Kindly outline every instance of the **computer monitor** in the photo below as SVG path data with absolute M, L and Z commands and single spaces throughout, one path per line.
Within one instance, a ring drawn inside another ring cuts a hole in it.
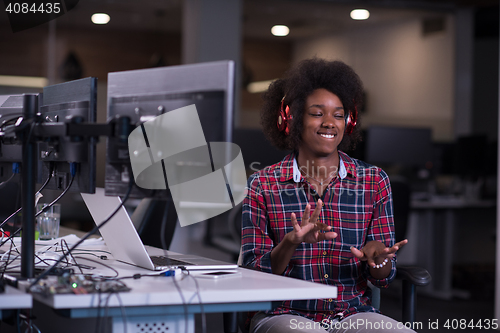
M 130 117 L 133 129 L 145 122 L 170 111 L 194 104 L 198 114 L 205 137 L 205 142 L 231 142 L 233 123 L 234 87 L 234 63 L 230 61 L 219 61 L 214 62 L 108 73 L 108 122 L 116 118 L 125 116 Z M 129 171 L 130 161 L 128 144 L 116 138 L 108 138 L 105 183 L 105 195 L 122 196 L 126 193 L 131 175 Z M 130 198 L 169 198 L 168 190 L 153 190 L 141 188 L 134 186 Z
M 428 128 L 396 127 L 380 126 L 371 126 L 367 130 L 365 157 L 367 162 L 382 166 L 395 166 L 411 168 L 422 168 L 426 166 L 427 162 L 432 161 L 432 130 Z
M 52 163 L 54 167 L 53 177 L 46 188 L 53 190 L 63 190 L 69 186 L 71 175 L 70 163 L 76 163 L 76 175 L 69 191 L 84 193 L 95 193 L 96 165 L 96 138 L 58 136 L 49 138 L 38 144 L 38 183 L 44 182 L 48 177 Z M 56 123 L 60 122 L 91 123 L 96 122 L 97 78 L 91 77 L 49 86 L 43 88 L 43 97 L 39 104 L 39 108 L 43 123 Z
M 14 128 L 16 122 L 23 114 L 23 95 L 0 95 L 0 131 L 2 134 L 0 137 L 0 183 L 10 178 L 12 174 L 13 163 L 22 163 L 22 147 L 20 143 L 16 141 L 14 131 L 10 135 L 3 132 L 8 130 L 10 128 Z
M 474 178 L 483 177 L 488 175 L 495 174 L 497 169 L 491 170 L 490 166 L 496 164 L 496 155 L 493 149 L 493 155 L 491 151 L 495 146 L 489 143 L 487 135 L 475 135 L 461 136 L 457 138 L 456 146 L 455 147 L 456 151 L 454 163 L 454 169 L 457 175 L 466 178 Z
M 9 216 L 21 205 L 21 176 L 19 167 L 22 161 L 22 144 L 17 140 L 15 132 L 8 130 L 14 128 L 17 122 L 23 114 L 23 95 L 0 95 L 0 131 L 2 134 L 0 137 L 0 185 L 0 195 L 3 199 L 0 202 L 0 222 L 5 220 Z M 17 217 L 9 222 L 14 222 Z M 16 168 L 16 174 L 12 174 Z

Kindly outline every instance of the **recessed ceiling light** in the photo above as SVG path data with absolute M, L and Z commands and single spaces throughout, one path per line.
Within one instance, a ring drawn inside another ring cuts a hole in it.
M 0 86 L 23 87 L 37 88 L 41 88 L 45 87 L 48 83 L 48 79 L 44 77 L 36 77 L 14 76 L 10 76 L 0 75 Z
M 248 84 L 247 89 L 250 93 L 258 93 L 267 91 L 269 86 L 274 80 L 269 80 L 265 81 L 260 81 L 252 82 Z
M 368 10 L 364 9 L 354 9 L 356 10 L 352 10 L 350 14 L 350 17 L 355 20 L 365 20 L 369 18 L 370 14 L 370 13 Z
M 91 19 L 94 24 L 106 24 L 110 21 L 110 17 L 108 14 L 102 13 L 96 13 L 92 15 Z
M 289 33 L 289 29 L 287 26 L 283 25 L 274 25 L 271 30 L 271 33 L 275 36 L 287 36 Z

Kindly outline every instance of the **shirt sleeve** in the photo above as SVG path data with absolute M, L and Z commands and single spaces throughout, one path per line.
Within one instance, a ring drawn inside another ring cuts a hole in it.
M 373 216 L 367 235 L 367 242 L 374 240 L 384 243 L 388 247 L 392 247 L 395 243 L 394 223 L 393 214 L 392 193 L 389 179 L 386 173 L 380 169 L 378 185 L 378 189 L 375 195 Z M 368 280 L 374 285 L 378 287 L 386 287 L 394 280 L 396 273 L 396 255 L 391 262 L 392 266 L 390 274 L 386 278 L 379 280 L 374 278 L 370 275 L 368 265 L 367 268 Z
M 274 244 L 269 234 L 270 230 L 267 221 L 267 210 L 262 188 L 259 181 L 258 175 L 254 174 L 249 179 L 247 185 L 247 194 L 243 202 L 242 211 L 242 251 L 243 265 L 254 267 L 262 271 L 272 273 L 270 252 L 273 248 Z

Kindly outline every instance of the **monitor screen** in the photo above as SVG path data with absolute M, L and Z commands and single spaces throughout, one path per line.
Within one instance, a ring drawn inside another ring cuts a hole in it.
M 365 158 L 367 162 L 383 166 L 421 167 L 425 167 L 426 163 L 432 160 L 432 130 L 428 128 L 392 127 L 380 126 L 373 126 L 367 129 Z
M 53 190 L 63 190 L 69 185 L 71 178 L 71 172 L 70 163 L 75 163 L 76 169 L 75 177 L 69 191 L 85 193 L 95 193 L 96 163 L 96 138 L 66 137 L 50 137 L 38 144 L 38 182 L 43 183 L 47 178 L 52 164 L 54 168 L 53 177 L 46 188 Z M 89 77 L 84 79 L 48 86 L 43 89 L 43 97 L 39 105 L 42 123 L 72 122 L 83 123 L 94 123 L 96 119 L 97 79 Z
M 146 122 L 171 111 L 185 107 L 195 105 L 206 142 L 231 142 L 232 137 L 234 93 L 234 64 L 231 60 L 214 62 L 111 73 L 108 76 L 108 122 L 118 117 L 126 116 L 131 119 L 132 129 L 141 126 Z M 105 185 L 105 195 L 122 196 L 126 194 L 130 178 L 134 176 L 129 174 L 130 166 L 129 148 L 127 142 L 123 142 L 116 138 L 109 138 L 107 147 Z M 135 198 L 151 197 L 156 198 L 169 198 L 168 190 L 156 189 L 146 189 L 134 186 L 130 197 Z
M 0 137 L 0 183 L 10 178 L 12 174 L 13 163 L 22 163 L 22 145 L 16 141 L 15 134 L 14 132 L 7 134 L 9 128 L 13 128 L 15 126 L 16 122 L 23 114 L 23 95 L 0 95 L 0 133 L 2 134 Z
M 3 199 L 0 202 L 0 222 L 3 221 L 12 214 L 14 210 L 21 206 L 21 176 L 19 166 L 21 165 L 22 159 L 22 146 L 16 137 L 15 132 L 8 130 L 14 128 L 17 122 L 23 114 L 23 95 L 1 95 L 0 98 L 0 195 Z M 9 222 L 16 224 L 19 215 Z M 7 226 L 3 226 L 5 230 L 11 230 Z M 14 175 L 14 167 L 17 171 Z

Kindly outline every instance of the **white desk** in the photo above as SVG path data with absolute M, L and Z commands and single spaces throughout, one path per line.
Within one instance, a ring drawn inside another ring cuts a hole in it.
M 194 332 L 194 314 L 204 312 L 224 312 L 253 311 L 271 309 L 273 301 L 300 299 L 337 298 L 337 288 L 320 284 L 244 269 L 239 269 L 241 276 L 230 277 L 217 280 L 198 278 L 199 292 L 203 307 L 200 304 L 194 279 L 188 278 L 178 281 L 185 303 L 176 288 L 172 277 L 143 277 L 137 280 L 129 279 L 123 281 L 133 290 L 112 295 L 108 298 L 109 294 L 89 294 L 85 295 L 59 294 L 46 297 L 38 294 L 32 294 L 35 301 L 60 312 L 71 318 L 89 318 L 108 315 L 112 318 L 113 332 L 124 332 L 124 320 L 122 309 L 126 319 L 127 331 L 134 332 L 146 327 L 169 327 L 168 332 L 184 332 L 186 323 L 190 332 Z M 121 276 L 131 276 L 138 273 L 145 274 L 153 272 L 112 260 L 103 261 L 117 270 Z M 91 272 L 112 275 L 110 270 L 84 259 L 78 259 L 78 262 L 97 267 Z M 163 254 L 163 250 L 148 248 L 151 254 Z M 79 329 L 75 327 L 71 333 L 76 333 Z M 55 314 L 54 323 L 58 321 Z M 101 308 L 99 313 L 99 303 Z
M 490 209 L 496 206 L 495 200 L 467 200 L 463 198 L 441 198 L 437 197 L 427 201 L 411 201 L 411 209 L 417 213 L 418 233 L 418 265 L 427 269 L 433 278 L 430 285 L 424 289 L 428 294 L 439 298 L 450 299 L 454 296 L 468 297 L 468 293 L 452 289 L 452 278 L 454 238 L 454 234 L 457 217 L 457 213 L 465 209 Z
M 32 306 L 32 296 L 21 291 L 17 289 L 7 285 L 4 292 L 0 294 L 0 319 L 4 318 L 3 317 L 3 311 L 7 310 L 22 309 L 30 309 Z

